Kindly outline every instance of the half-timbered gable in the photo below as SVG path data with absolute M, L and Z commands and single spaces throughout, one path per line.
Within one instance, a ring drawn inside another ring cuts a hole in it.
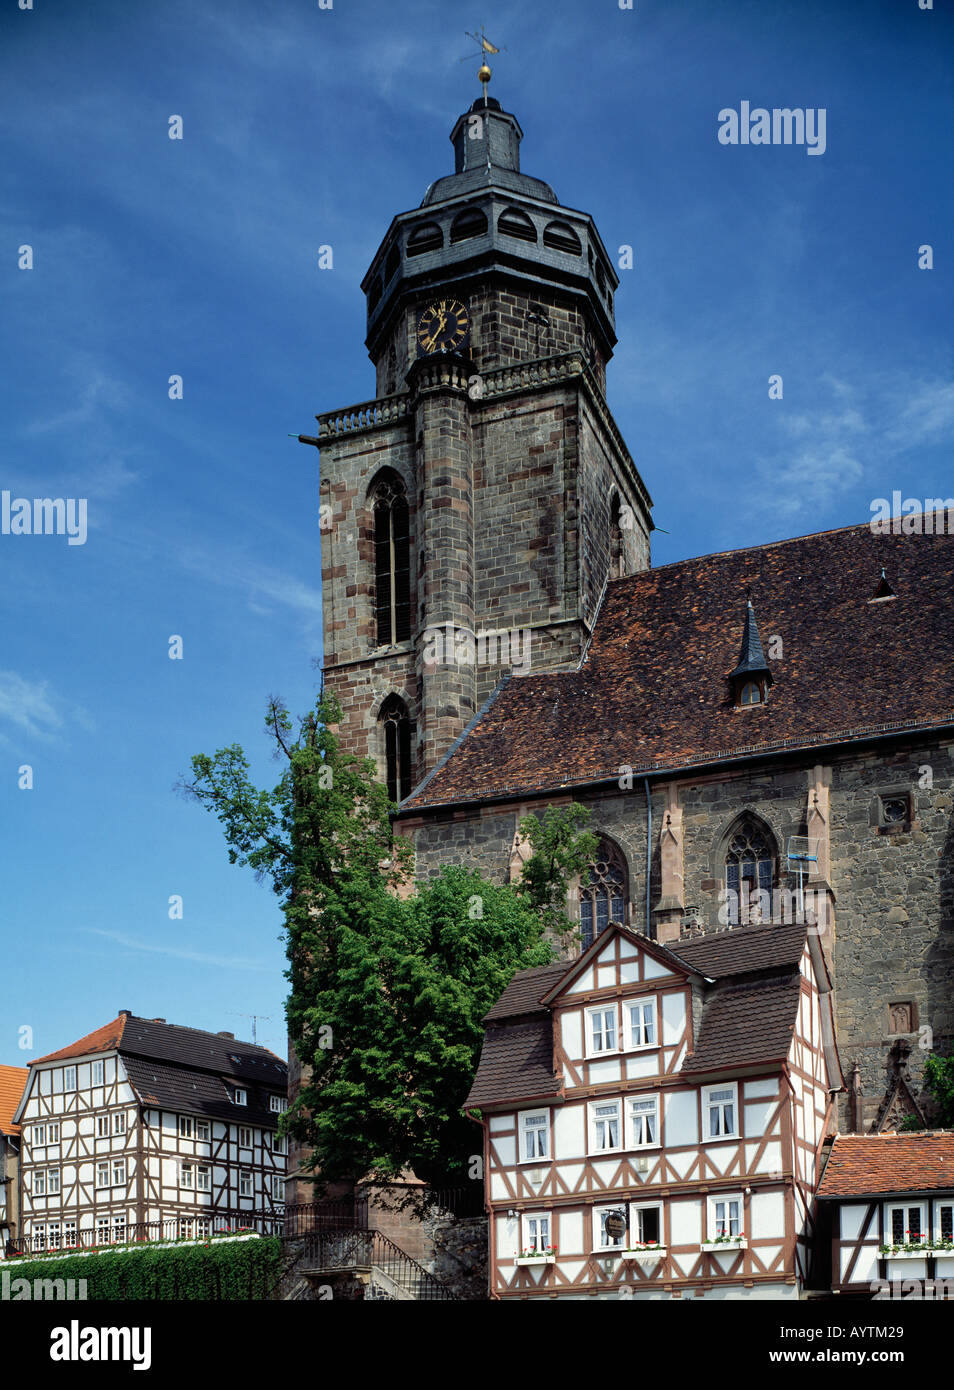
M 283 1212 L 287 1146 L 276 1134 L 279 1115 L 286 1106 L 287 1068 L 284 1061 L 260 1046 L 236 1041 L 231 1033 L 212 1034 L 134 1016 L 124 1010 L 116 1020 L 68 1047 L 33 1062 L 16 1117 L 22 1129 L 21 1195 L 23 1236 L 34 1249 L 122 1241 L 136 1228 L 171 1222 L 186 1235 L 199 1235 L 240 1221 L 243 1213 L 274 1213 L 276 1227 Z
M 831 1144 L 818 1192 L 824 1218 L 823 1227 L 831 1231 L 831 1287 L 836 1293 L 882 1297 L 954 1297 L 954 1131 L 838 1135 Z
M 614 923 L 577 959 L 520 973 L 488 1015 L 485 1045 L 467 1107 L 481 1110 L 485 1126 L 486 1193 L 491 1214 L 491 1285 L 495 1297 L 734 1295 L 796 1297 L 807 1276 L 812 1212 L 821 1145 L 832 1123 L 831 1096 L 842 1084 L 832 1037 L 828 976 L 818 944 L 802 927 L 753 927 L 667 947 Z

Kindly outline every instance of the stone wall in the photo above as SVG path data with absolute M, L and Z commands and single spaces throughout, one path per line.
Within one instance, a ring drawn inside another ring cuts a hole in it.
M 489 1299 L 489 1252 L 488 1219 L 483 1217 L 454 1220 L 445 1218 L 433 1219 L 434 1257 L 432 1267 L 433 1274 L 456 1299 L 463 1301 L 479 1301 Z

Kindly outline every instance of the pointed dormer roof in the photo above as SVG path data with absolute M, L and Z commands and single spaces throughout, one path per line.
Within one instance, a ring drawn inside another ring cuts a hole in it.
M 751 599 L 747 601 L 740 659 L 730 678 L 734 680 L 744 677 L 763 675 L 771 682 L 772 676 L 765 657 Z

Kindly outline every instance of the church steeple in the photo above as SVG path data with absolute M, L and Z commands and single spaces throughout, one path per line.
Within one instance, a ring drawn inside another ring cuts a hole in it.
M 767 698 L 769 686 L 773 683 L 773 677 L 765 657 L 752 603 L 750 598 L 746 606 L 743 635 L 739 662 L 730 676 L 736 703 L 743 706 L 764 703 Z

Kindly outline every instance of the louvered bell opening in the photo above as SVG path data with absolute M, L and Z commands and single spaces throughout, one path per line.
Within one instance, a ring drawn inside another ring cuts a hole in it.
M 391 584 L 390 509 L 386 503 L 380 503 L 374 509 L 375 543 L 375 571 L 376 581 L 375 604 L 377 641 L 380 646 L 392 643 L 391 626 Z
M 391 518 L 393 530 L 394 557 L 395 635 L 393 640 L 397 642 L 409 640 L 411 633 L 410 561 L 409 512 L 407 501 L 400 497 L 394 500 L 391 509 Z
M 569 254 L 582 255 L 582 247 L 579 239 L 571 227 L 565 223 L 553 222 L 546 226 L 543 233 L 543 246 Z
M 529 217 L 515 209 L 509 209 L 500 214 L 497 225 L 498 232 L 507 236 L 533 243 L 537 242 L 537 234 L 535 226 Z
M 450 232 L 450 242 L 455 244 L 463 240 L 483 235 L 487 230 L 487 217 L 480 209 L 468 209 L 459 215 L 452 224 Z
M 406 246 L 406 254 L 409 258 L 442 249 L 444 242 L 443 232 L 440 226 L 435 223 L 419 224 L 409 235 Z

